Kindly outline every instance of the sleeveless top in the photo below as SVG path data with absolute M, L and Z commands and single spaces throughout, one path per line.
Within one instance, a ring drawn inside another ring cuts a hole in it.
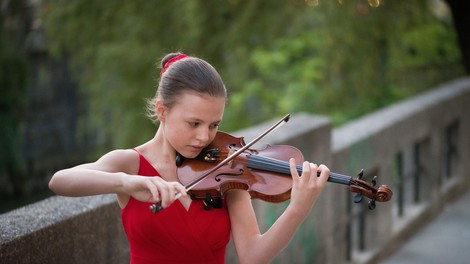
M 122 223 L 128 239 L 130 250 L 130 264 L 162 263 L 224 263 L 226 247 L 230 239 L 230 222 L 228 212 L 224 201 L 224 206 L 220 209 L 205 210 L 202 201 L 192 200 L 190 206 L 187 211 L 179 200 L 174 201 L 171 205 L 156 214 L 150 211 L 149 207 L 153 203 L 141 202 L 130 196 L 128 203 L 121 211 Z M 138 152 L 140 161 L 139 175 L 146 176 L 160 176 L 156 169 Z

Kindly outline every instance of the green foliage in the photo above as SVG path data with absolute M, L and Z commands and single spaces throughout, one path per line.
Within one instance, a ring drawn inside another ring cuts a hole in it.
M 144 117 L 144 99 L 154 96 L 159 70 L 154 66 L 166 52 L 178 50 L 206 59 L 219 70 L 229 90 L 229 102 L 221 129 L 230 131 L 290 112 L 302 111 L 330 116 L 338 124 L 418 92 L 463 73 L 450 20 L 437 18 L 429 7 L 434 1 L 383 1 L 379 8 L 370 7 L 366 0 L 344 1 L 306 1 L 221 0 L 205 1 L 160 1 L 138 0 L 131 1 L 50 0 L 44 5 L 42 14 L 52 52 L 59 55 L 64 50 L 72 55 L 77 79 L 85 92 L 89 95 L 91 111 L 102 136 L 118 147 L 129 147 L 140 143 L 153 135 L 155 129 Z M 440 70 L 444 65 L 448 70 Z
M 232 94 L 229 115 L 238 116 L 247 116 L 238 125 L 247 126 L 254 123 L 263 121 L 267 118 L 284 114 L 290 112 L 311 111 L 319 103 L 316 96 L 318 89 L 315 85 L 316 82 L 322 79 L 321 72 L 321 68 L 324 64 L 321 57 L 317 55 L 321 50 L 319 38 L 313 31 L 303 33 L 296 38 L 284 38 L 276 40 L 273 44 L 269 51 L 262 48 L 254 49 L 251 55 L 251 59 L 248 63 L 254 68 L 252 75 L 245 83 L 243 89 Z
M 407 88 L 411 86 L 420 91 L 432 85 L 443 81 L 451 76 L 456 72 L 460 73 L 462 70 L 457 63 L 460 59 L 460 52 L 454 41 L 448 41 L 456 38 L 451 25 L 443 23 L 425 23 L 404 33 L 402 39 L 391 48 L 391 58 L 395 58 L 390 62 L 392 70 L 390 74 L 393 82 Z

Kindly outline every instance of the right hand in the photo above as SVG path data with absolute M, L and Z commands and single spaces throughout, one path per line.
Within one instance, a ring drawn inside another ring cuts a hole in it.
M 160 201 L 162 202 L 162 207 L 165 208 L 175 201 L 177 198 L 177 193 L 179 193 L 183 196 L 187 196 L 186 189 L 181 183 L 177 182 L 168 182 L 157 176 L 153 177 L 149 177 L 133 175 L 126 177 L 124 184 L 124 192 L 128 195 L 133 197 L 138 200 L 143 202 L 147 202 L 156 203 Z

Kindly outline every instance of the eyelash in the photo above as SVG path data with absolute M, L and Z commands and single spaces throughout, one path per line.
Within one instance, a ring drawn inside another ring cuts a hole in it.
M 196 127 L 201 123 L 197 122 L 189 122 L 189 125 L 192 127 Z M 212 124 L 210 127 L 214 129 L 219 127 L 219 124 Z

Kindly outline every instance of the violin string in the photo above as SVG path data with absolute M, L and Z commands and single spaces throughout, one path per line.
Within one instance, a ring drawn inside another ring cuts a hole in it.
M 239 157 L 235 158 L 243 163 L 244 163 L 250 168 L 258 169 L 263 170 L 285 174 L 290 174 L 290 166 L 289 162 L 263 156 L 251 154 L 247 154 L 248 156 L 248 162 L 244 162 L 247 158 L 241 158 L 241 154 Z M 328 181 L 335 183 L 346 185 L 352 185 L 350 184 L 359 185 L 363 185 L 354 180 L 352 177 L 333 172 L 330 172 L 330 175 Z M 221 154 L 216 160 L 224 160 L 223 156 L 232 152 L 228 150 L 219 150 L 218 153 Z M 302 165 L 296 165 L 297 170 L 300 175 L 303 170 Z
M 275 172 L 286 174 L 290 174 L 290 166 L 289 162 L 279 160 L 267 157 L 255 155 L 250 155 L 248 161 L 248 166 L 257 169 L 262 169 Z M 352 177 L 332 172 L 331 171 L 329 176 L 328 181 L 341 184 L 347 185 L 351 184 Z M 303 169 L 302 170 L 302 165 L 296 165 L 297 170 L 300 175 Z
M 238 156 L 234 158 L 240 164 L 246 165 L 248 168 L 280 173 L 286 175 L 290 175 L 290 166 L 289 162 L 251 153 L 243 152 Z M 361 189 L 357 192 L 368 197 L 375 200 L 376 195 L 379 191 L 367 183 L 364 182 L 359 179 L 353 178 L 349 176 L 337 173 L 331 172 L 328 179 L 329 182 L 350 186 L 358 187 Z M 234 151 L 228 150 L 217 150 L 217 154 L 216 159 L 217 161 L 225 159 L 224 155 L 227 156 Z M 301 165 L 296 165 L 296 168 L 299 174 L 301 174 L 303 169 Z M 320 174 L 318 172 L 318 177 Z

